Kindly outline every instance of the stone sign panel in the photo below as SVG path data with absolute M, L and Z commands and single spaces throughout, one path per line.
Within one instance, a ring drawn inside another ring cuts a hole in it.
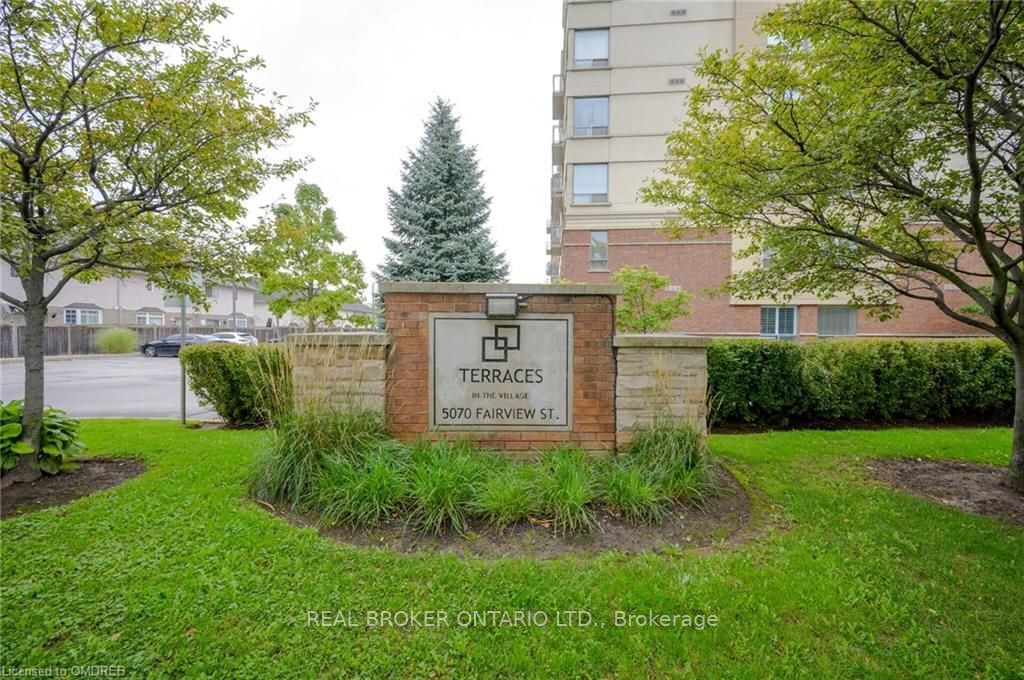
M 512 319 L 492 319 L 480 314 L 432 313 L 429 318 L 429 426 L 436 430 L 570 430 L 571 426 L 573 381 L 572 376 L 573 314 L 525 314 Z

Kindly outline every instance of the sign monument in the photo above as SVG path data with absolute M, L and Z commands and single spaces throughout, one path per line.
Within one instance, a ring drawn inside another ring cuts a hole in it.
M 429 428 L 436 430 L 498 430 L 502 429 L 564 431 L 572 428 L 573 314 L 524 314 L 511 319 L 496 319 L 473 313 L 431 313 L 429 319 Z

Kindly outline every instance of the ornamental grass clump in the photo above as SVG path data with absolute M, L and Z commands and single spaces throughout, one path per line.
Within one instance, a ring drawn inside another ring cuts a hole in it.
M 102 354 L 123 354 L 132 353 L 138 350 L 139 342 L 135 331 L 125 328 L 108 328 L 99 331 L 95 336 L 94 345 L 98 352 Z
M 691 426 L 675 422 L 669 419 L 660 419 L 653 424 L 636 431 L 622 461 L 627 468 L 642 471 L 672 500 L 686 502 L 699 507 L 703 506 L 714 491 L 714 478 L 711 471 L 704 435 Z
M 371 446 L 361 460 L 339 455 L 328 458 L 317 477 L 307 502 L 308 507 L 319 511 L 323 523 L 329 525 L 344 523 L 356 527 L 374 527 L 386 521 L 397 517 L 409 498 L 408 467 L 408 449 L 397 442 L 385 441 Z
M 411 510 L 409 520 L 421 533 L 439 535 L 448 527 L 460 534 L 465 534 L 472 509 L 471 505 L 481 482 L 489 470 L 494 470 L 496 466 L 493 457 L 475 450 L 469 445 L 440 441 L 429 444 L 420 442 L 412 451 L 409 475 L 411 494 Z
M 546 452 L 542 458 L 538 472 L 537 490 L 542 511 L 552 522 L 554 533 L 562 535 L 588 533 L 596 526 L 596 515 L 592 505 L 598 496 L 597 479 L 584 451 L 566 446 L 561 446 Z
M 672 499 L 654 474 L 643 470 L 622 465 L 612 465 L 606 470 L 604 480 L 604 499 L 610 511 L 629 522 L 647 524 L 658 522 L 665 517 Z
M 473 503 L 473 511 L 491 524 L 500 533 L 510 526 L 533 516 L 540 514 L 541 506 L 538 496 L 538 481 L 537 466 L 529 464 L 510 464 L 484 481 L 479 487 Z
M 251 487 L 255 498 L 269 502 L 285 501 L 294 509 L 307 500 L 328 459 L 340 459 L 355 463 L 359 462 L 373 446 L 383 441 L 386 437 L 383 421 L 379 413 L 371 411 L 350 411 L 298 409 L 281 418 L 272 432 L 270 449 L 259 459 Z

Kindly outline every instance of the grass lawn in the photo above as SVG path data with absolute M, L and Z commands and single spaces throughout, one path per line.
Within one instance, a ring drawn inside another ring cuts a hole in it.
M 169 421 L 86 421 L 83 435 L 92 455 L 136 455 L 149 461 L 149 472 L 109 492 L 0 522 L 0 667 L 42 667 L 93 664 L 124 666 L 129 675 L 214 677 L 407 676 L 653 676 L 754 677 L 803 675 L 811 677 L 1024 677 L 1024 530 L 886 489 L 867 479 L 862 462 L 873 456 L 920 456 L 1006 464 L 1010 442 L 1008 429 L 837 431 L 714 436 L 711 448 L 753 492 L 759 533 L 752 541 L 720 550 L 663 555 L 487 561 L 436 554 L 405 555 L 339 545 L 279 520 L 245 498 L 244 480 L 266 435 L 253 431 L 184 430 Z M 308 610 L 346 611 L 361 624 L 367 610 L 445 610 L 450 627 L 307 627 Z M 544 610 L 552 618 L 544 627 L 458 627 L 453 619 L 464 610 Z M 615 612 L 716 615 L 719 623 L 708 630 L 614 626 Z M 555 611 L 586 610 L 594 617 L 591 627 L 557 627 Z

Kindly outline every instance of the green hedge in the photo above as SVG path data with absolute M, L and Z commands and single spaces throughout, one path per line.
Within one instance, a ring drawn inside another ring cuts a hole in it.
M 266 426 L 281 412 L 290 407 L 292 393 L 290 368 L 282 346 L 251 346 L 223 343 L 187 346 L 180 354 L 192 390 L 201 403 L 215 410 L 228 425 L 236 427 Z
M 1014 406 L 1013 357 L 1004 345 L 995 340 L 937 341 L 838 339 L 801 344 L 755 339 L 713 341 L 708 351 L 708 377 L 712 414 L 717 423 L 746 423 L 764 425 L 827 422 L 869 422 L 874 423 L 964 421 L 1008 423 Z

